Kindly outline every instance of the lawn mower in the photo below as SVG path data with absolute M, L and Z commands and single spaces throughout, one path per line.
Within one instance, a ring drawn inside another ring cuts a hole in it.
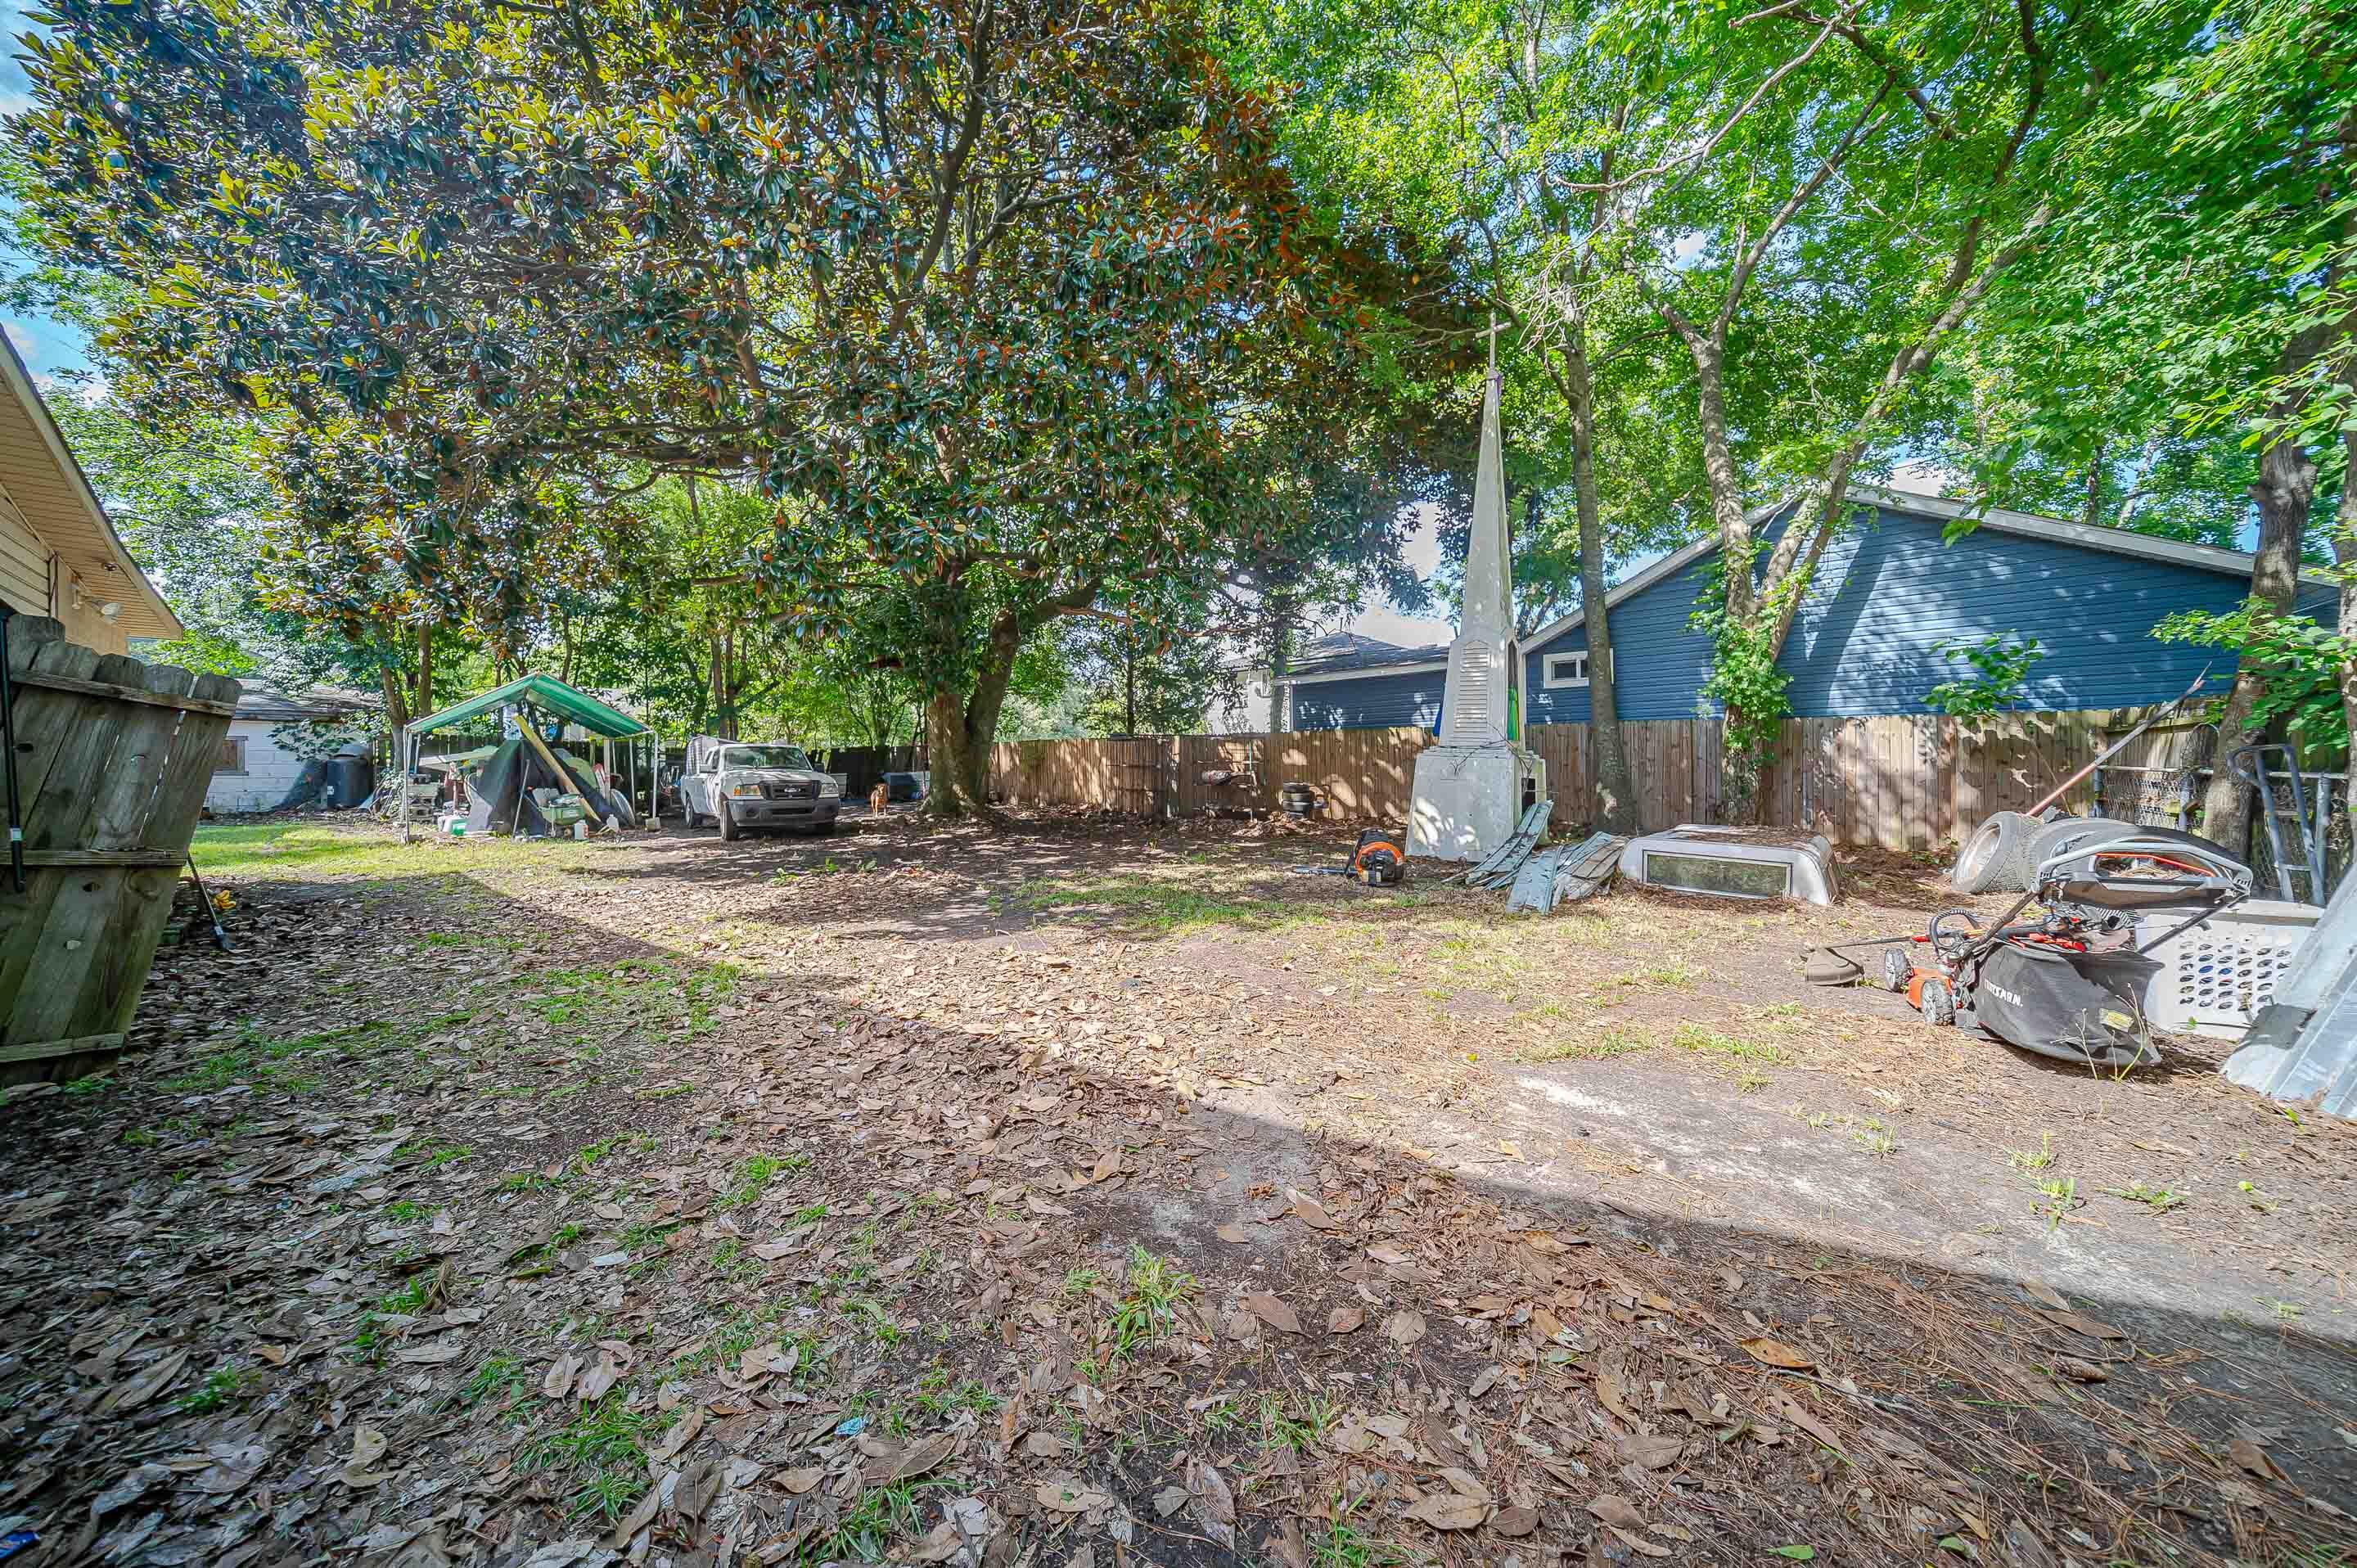
M 1290 868 L 1293 875 L 1344 876 L 1370 886 L 1400 885 L 1405 880 L 1405 856 L 1397 836 L 1382 828 L 1361 830 L 1351 856 L 1343 866 L 1297 865 Z
M 2251 897 L 2252 868 L 2213 846 L 2175 835 L 2140 834 L 2068 848 L 2036 866 L 2031 886 L 2001 918 L 1978 927 L 1970 909 L 1944 909 L 1932 917 L 1927 931 L 1821 949 L 1812 955 L 1806 977 L 1814 984 L 1842 984 L 1866 980 L 1865 967 L 1845 954 L 1866 947 L 1883 947 L 1881 985 L 1902 994 L 1929 1024 L 1975 1027 L 2002 1042 L 2066 1062 L 2125 1070 L 2157 1059 L 2144 1018 L 2142 996 L 2158 966 L 2147 954 L 2176 936 Z M 2136 945 L 2137 917 L 2169 913 L 2186 916 L 2154 941 Z M 2035 919 L 2021 918 L 2034 901 L 2040 908 Z

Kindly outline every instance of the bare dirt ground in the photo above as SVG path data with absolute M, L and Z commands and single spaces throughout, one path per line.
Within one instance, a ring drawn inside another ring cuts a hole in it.
M 1103 1565 L 1639 1563 L 2347 1563 L 2357 1561 L 2357 1128 L 2269 1104 L 2215 1078 L 2216 1044 L 2177 1039 L 2163 1068 L 2114 1081 L 1915 1023 L 1897 997 L 1803 986 L 1806 946 L 1914 928 L 1945 899 L 1929 865 L 1853 858 L 1833 912 L 1620 894 L 1540 920 L 1425 877 L 1396 893 L 1285 873 L 1340 857 L 1340 840 L 1219 822 L 1160 828 L 1061 818 L 993 834 L 891 819 L 824 842 L 394 843 L 371 827 L 290 821 L 207 831 L 199 856 L 239 897 L 230 956 L 199 940 L 160 954 L 132 1057 L 106 1076 L 13 1100 L 0 1165 L 0 1531 L 35 1534 L 27 1563 L 716 1564 L 892 1561 Z

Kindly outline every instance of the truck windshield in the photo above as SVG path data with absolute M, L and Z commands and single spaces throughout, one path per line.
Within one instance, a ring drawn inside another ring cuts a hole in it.
M 802 748 L 788 746 L 728 746 L 721 751 L 720 765 L 723 770 L 771 768 L 809 770 L 811 764 Z

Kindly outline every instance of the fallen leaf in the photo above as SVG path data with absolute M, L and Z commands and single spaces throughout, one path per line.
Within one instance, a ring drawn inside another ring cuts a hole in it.
M 1250 1233 L 1241 1223 L 1232 1221 L 1217 1227 L 1215 1233 L 1221 1240 L 1234 1244 L 1246 1244 L 1252 1240 Z
M 1480 1481 L 1465 1469 L 1452 1466 L 1443 1469 L 1440 1473 L 1442 1479 L 1458 1495 L 1487 1504 L 1494 1502 L 1494 1497 Z
M 1534 1509 L 1523 1507 L 1511 1507 L 1500 1511 L 1490 1522 L 1490 1528 L 1494 1532 L 1512 1539 L 1530 1535 L 1536 1528 L 1539 1521 L 1538 1512 Z
M 2074 1380 L 2084 1382 L 2103 1382 L 2108 1380 L 2110 1375 L 2107 1369 L 2099 1365 L 2071 1357 L 2056 1357 L 2055 1369 Z
M 1441 1530 L 1470 1530 L 1481 1524 L 1490 1511 L 1486 1503 L 1449 1492 L 1431 1494 L 1420 1498 L 1404 1510 L 1404 1516 Z
M 1355 1305 L 1335 1308 L 1329 1312 L 1328 1329 L 1329 1335 L 1343 1335 L 1354 1332 L 1365 1325 L 1366 1315 L 1363 1309 Z
M 1152 1504 L 1157 1518 L 1168 1519 L 1188 1506 L 1192 1496 L 1184 1486 L 1174 1484 L 1164 1487 L 1154 1495 Z
M 2264 1480 L 2283 1480 L 2288 1478 L 2259 1444 L 2248 1438 L 2237 1436 L 2229 1442 L 2229 1453 L 2235 1464 L 2244 1470 Z
M 2038 1315 L 2060 1326 L 2092 1338 L 2107 1341 L 2126 1339 L 2126 1333 L 2117 1328 L 2072 1311 L 2040 1310 Z
M 1367 1249 L 1367 1256 L 1373 1261 L 1390 1266 L 1405 1265 L 1410 1262 L 1410 1255 L 1400 1249 L 1388 1245 L 1376 1245 Z
M 909 1445 L 892 1454 L 874 1456 L 865 1469 L 865 1477 L 869 1486 L 887 1486 L 923 1476 L 939 1467 L 955 1451 L 957 1435 L 947 1432 Z
M 1411 1309 L 1403 1309 L 1390 1316 L 1384 1322 L 1383 1330 L 1387 1337 L 1404 1347 L 1415 1344 L 1425 1337 L 1426 1330 L 1426 1321 L 1422 1315 Z
M 1187 1487 L 1191 1496 L 1193 1516 L 1213 1540 L 1232 1552 L 1235 1544 L 1235 1509 L 1232 1490 L 1215 1466 L 1190 1459 L 1187 1473 Z
M 1771 1549 L 1771 1554 L 1797 1561 L 1813 1561 L 1816 1555 L 1813 1547 L 1805 1544 L 1791 1544 Z
M 2022 1281 L 2023 1289 L 2037 1301 L 2047 1307 L 2059 1311 L 2070 1311 L 2067 1301 L 2050 1286 L 2033 1279 Z
M 813 1489 L 824 1477 L 823 1468 L 814 1466 L 783 1471 L 771 1477 L 790 1495 L 800 1496 Z
M 1318 1230 L 1331 1230 L 1338 1228 L 1338 1224 L 1319 1203 L 1296 1191 L 1292 1196 L 1293 1211 L 1307 1226 Z
M 1628 1500 L 1617 1495 L 1606 1494 L 1591 1499 L 1586 1506 L 1588 1512 L 1608 1525 L 1629 1530 L 1641 1530 L 1647 1528 L 1649 1522 Z
M 1773 1338 L 1761 1337 L 1739 1340 L 1738 1345 L 1754 1359 L 1767 1364 L 1791 1369 L 1811 1370 L 1815 1365 L 1814 1361 L 1802 1351 Z
M 1468 1398 L 1479 1400 L 1494 1386 L 1502 1373 L 1502 1368 L 1493 1364 L 1478 1373 L 1468 1388 Z
M 100 1404 L 100 1413 L 133 1410 L 144 1405 L 170 1385 L 178 1376 L 189 1359 L 191 1352 L 185 1348 L 166 1355 L 114 1388 Z
M 651 1522 L 662 1505 L 663 1486 L 659 1482 L 649 1487 L 630 1513 L 618 1523 L 611 1538 L 613 1543 L 617 1548 L 627 1546 L 636 1535 Z
M 1069 1476 L 1060 1476 L 1039 1483 L 1034 1495 L 1041 1506 L 1058 1514 L 1075 1515 L 1114 1506 L 1115 1500 L 1107 1493 L 1089 1487 Z
M 1298 1334 L 1303 1331 L 1297 1316 L 1288 1305 L 1274 1295 L 1263 1292 L 1243 1296 L 1242 1305 L 1257 1318 L 1269 1326 L 1283 1332 Z
M 557 1359 L 544 1375 L 541 1387 L 544 1397 L 552 1400 L 561 1400 L 567 1396 L 583 1364 L 579 1357 L 567 1353 Z
M 404 1363 L 434 1365 L 446 1363 L 457 1358 L 465 1352 L 464 1343 L 454 1336 L 422 1343 L 404 1343 L 394 1354 L 393 1359 Z
M 658 1463 L 667 1462 L 683 1451 L 698 1435 L 705 1423 L 705 1410 L 700 1406 L 690 1406 L 687 1414 L 670 1428 L 660 1444 L 649 1451 L 650 1459 Z
M 1676 1464 L 1684 1450 L 1683 1439 L 1668 1434 L 1633 1435 L 1622 1441 L 1620 1446 L 1623 1456 L 1631 1462 L 1648 1469 L 1663 1469 Z
M 193 1477 L 193 1484 L 200 1489 L 219 1496 L 240 1491 L 253 1481 L 273 1458 L 274 1450 L 264 1444 L 219 1443 L 211 1445 L 207 1452 L 214 1462 Z

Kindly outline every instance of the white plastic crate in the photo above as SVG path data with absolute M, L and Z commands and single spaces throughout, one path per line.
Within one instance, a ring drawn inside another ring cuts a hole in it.
M 2323 911 L 2313 906 L 2273 900 L 2253 900 L 2174 937 L 2149 955 L 2160 967 L 2148 983 L 2144 1009 L 2152 1026 L 2165 1030 L 2224 1036 L 2239 1036 L 2256 1012 L 2273 998 L 2276 983 Z M 2163 912 L 2141 917 L 2136 936 L 2139 947 L 2183 920 L 2184 913 Z

